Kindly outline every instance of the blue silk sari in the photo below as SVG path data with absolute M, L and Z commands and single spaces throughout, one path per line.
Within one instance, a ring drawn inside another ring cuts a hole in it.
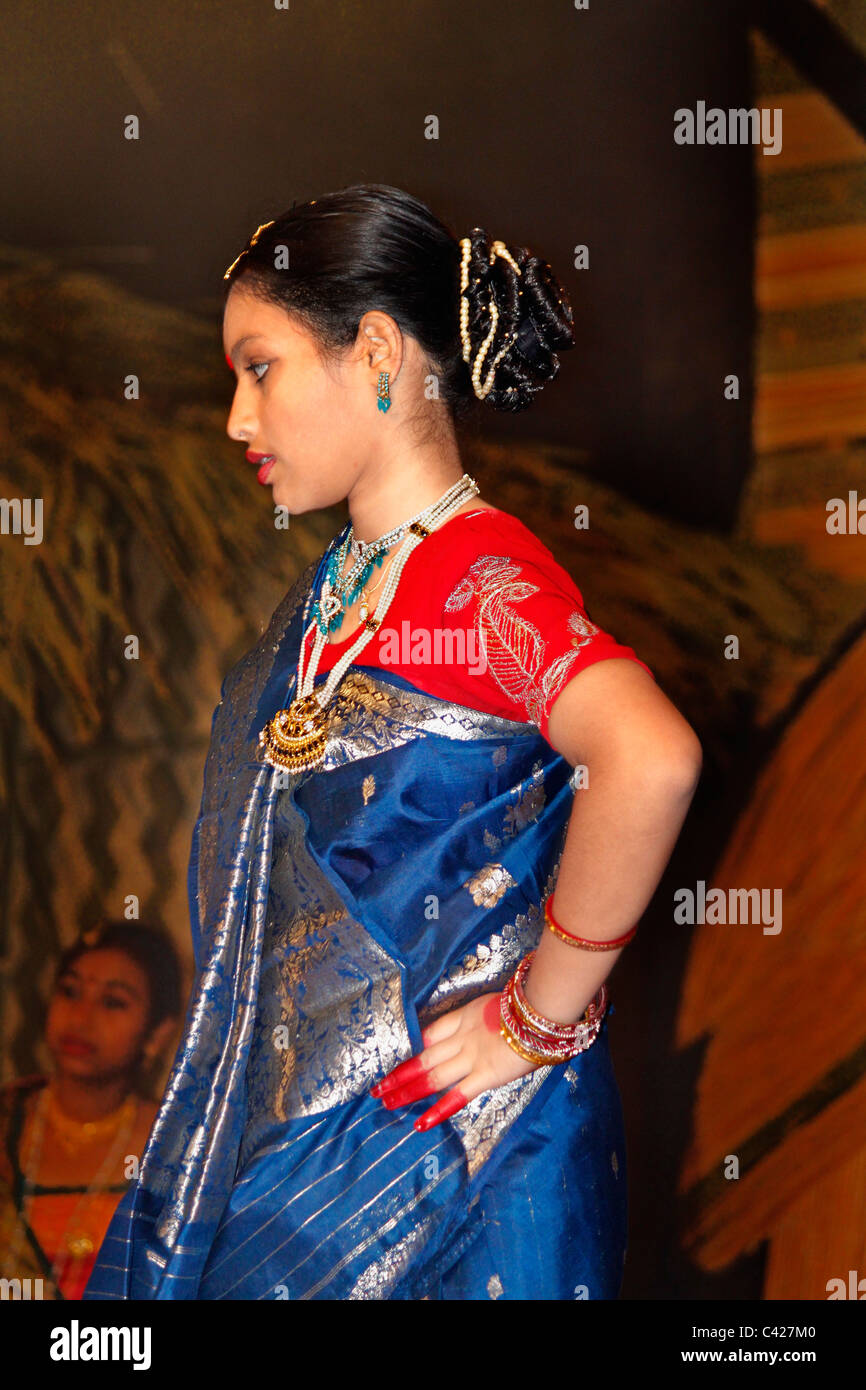
M 367 1093 L 373 1082 L 422 1048 L 421 1028 L 477 994 L 499 989 L 543 931 L 542 901 L 554 885 L 573 799 L 572 769 L 531 724 L 504 719 L 435 697 L 377 667 L 351 666 L 331 701 L 326 764 L 316 771 L 289 775 L 261 761 L 258 731 L 294 695 L 304 599 L 322 579 L 327 554 L 292 586 L 255 648 L 228 674 L 213 720 L 200 814 L 193 833 L 189 886 L 196 978 L 182 1039 L 136 1182 L 118 1206 L 84 1295 L 85 1299 L 605 1299 L 619 1296 L 626 1242 L 626 1165 L 621 1106 L 609 1052 L 606 1015 L 596 1042 L 568 1063 L 543 1067 L 475 1098 L 452 1118 L 421 1134 L 412 1125 L 436 1097 L 390 1111 Z

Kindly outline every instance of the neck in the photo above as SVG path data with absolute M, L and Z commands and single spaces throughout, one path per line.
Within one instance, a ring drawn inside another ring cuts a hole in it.
M 453 434 L 444 445 L 440 443 L 435 450 L 418 450 L 407 458 L 405 453 L 392 455 L 385 451 L 370 470 L 365 470 L 348 496 L 348 507 L 355 538 L 368 544 L 436 502 L 465 472 Z
M 69 1118 L 83 1123 L 102 1119 L 118 1109 L 123 1103 L 131 1089 L 127 1078 L 122 1078 L 94 1083 L 57 1075 L 51 1079 L 50 1086 L 59 1109 Z

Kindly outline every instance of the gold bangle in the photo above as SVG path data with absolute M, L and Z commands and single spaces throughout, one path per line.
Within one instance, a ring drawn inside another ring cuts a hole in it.
M 517 1042 L 515 1038 L 509 1034 L 504 1024 L 500 1024 L 500 1033 L 512 1049 L 525 1060 L 533 1063 L 537 1066 L 555 1064 L 555 1060 L 568 1060 L 566 1059 L 551 1059 L 532 1053 Z

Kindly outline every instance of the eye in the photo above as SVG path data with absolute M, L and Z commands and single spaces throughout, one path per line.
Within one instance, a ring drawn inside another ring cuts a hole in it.
M 113 1010 L 124 1010 L 128 1008 L 128 1002 L 125 998 L 117 996 L 106 996 L 103 1000 L 103 1006 Z
M 269 364 L 265 362 L 258 362 L 256 363 L 252 363 L 248 366 L 247 370 L 251 371 L 256 377 L 256 381 L 261 381 L 268 368 Z M 260 377 L 258 374 L 259 369 L 265 369 Z

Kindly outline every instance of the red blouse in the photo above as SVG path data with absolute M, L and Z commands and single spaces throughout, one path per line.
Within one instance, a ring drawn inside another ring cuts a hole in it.
M 496 508 L 459 513 L 430 534 L 407 560 L 394 597 L 379 629 L 357 656 L 355 664 L 393 671 L 429 694 L 509 719 L 534 723 L 546 739 L 551 708 L 567 682 L 595 661 L 618 657 L 635 661 L 656 679 L 643 661 L 589 619 L 580 590 L 548 549 L 516 516 Z M 361 624 L 343 640 L 325 645 L 317 672 L 328 672 L 360 634 Z M 374 567 L 370 581 L 375 584 L 380 571 Z M 371 596 L 373 611 L 381 589 Z M 307 654 L 312 648 L 312 633 L 307 641 Z

